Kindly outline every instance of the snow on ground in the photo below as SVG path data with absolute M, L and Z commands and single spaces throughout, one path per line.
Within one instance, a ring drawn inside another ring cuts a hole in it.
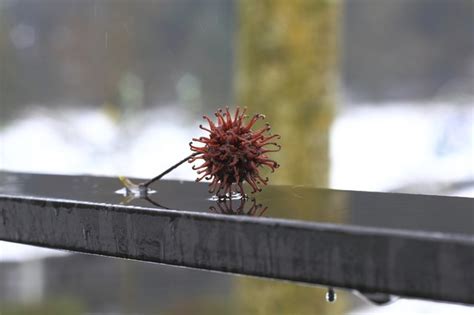
M 431 107 L 420 105 L 415 106 L 393 103 L 381 107 L 361 106 L 342 113 L 337 119 L 332 128 L 331 149 L 332 168 L 331 173 L 331 188 L 384 191 L 419 182 L 447 182 L 474 179 L 474 120 L 473 107 L 468 106 L 456 108 L 441 104 Z
M 148 112 L 126 122 L 115 122 L 102 110 L 67 110 L 59 112 L 40 111 L 10 125 L 0 132 L 0 169 L 14 171 L 59 174 L 69 174 L 122 175 L 141 177 L 150 177 L 150 169 L 161 170 L 176 162 L 176 156 L 183 157 L 189 154 L 188 143 L 195 134 L 195 127 L 192 123 L 185 126 L 185 121 L 180 121 L 178 113 L 174 113 L 168 108 Z M 193 179 L 193 171 L 184 167 L 170 174 L 168 178 L 185 179 Z

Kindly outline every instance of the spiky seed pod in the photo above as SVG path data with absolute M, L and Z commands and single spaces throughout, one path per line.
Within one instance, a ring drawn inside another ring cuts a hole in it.
M 202 179 L 211 180 L 208 191 L 222 197 L 230 195 L 233 190 L 233 183 L 237 186 L 240 193 L 244 195 L 243 181 L 246 181 L 252 188 L 252 193 L 261 191 L 261 185 L 267 185 L 268 177 L 263 179 L 259 173 L 259 168 L 264 166 L 269 168 L 272 172 L 279 167 L 278 163 L 268 157 L 267 153 L 279 151 L 282 147 L 275 142 L 281 136 L 268 134 L 271 128 L 269 123 L 257 131 L 251 129 L 259 119 L 265 119 L 264 115 L 256 114 L 246 123 L 246 107 L 242 111 L 237 107 L 235 114 L 231 115 L 228 108 L 224 111 L 220 109 L 215 113 L 217 120 L 216 124 L 208 116 L 202 116 L 208 123 L 210 127 L 198 126 L 209 133 L 208 137 L 193 138 L 192 140 L 204 146 L 198 147 L 190 141 L 190 148 L 197 154 L 188 160 L 191 163 L 197 160 L 202 160 L 202 165 L 192 167 L 200 176 L 195 181 L 201 181 Z

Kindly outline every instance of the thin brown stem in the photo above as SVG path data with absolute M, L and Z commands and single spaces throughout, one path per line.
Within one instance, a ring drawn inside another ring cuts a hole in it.
M 163 172 L 151 179 L 145 182 L 138 185 L 146 188 L 151 184 L 156 181 L 157 181 L 167 174 L 169 173 L 182 164 L 187 161 L 191 158 L 195 156 L 200 153 L 193 153 L 172 166 Z

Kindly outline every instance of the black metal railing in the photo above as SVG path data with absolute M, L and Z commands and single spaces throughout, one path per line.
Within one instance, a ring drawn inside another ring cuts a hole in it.
M 116 179 L 106 178 L 1 173 L 0 200 L 0 240 L 93 254 L 276 279 L 424 299 L 474 304 L 474 244 L 472 199 L 464 198 L 319 190 L 309 188 L 269 187 L 270 195 L 263 195 L 268 208 L 263 216 L 223 214 L 206 211 L 209 204 L 216 204 L 206 193 L 206 185 L 168 181 L 160 182 L 153 197 L 168 208 L 154 206 L 145 200 L 123 205 L 125 198 L 113 192 L 121 186 Z M 311 209 L 321 209 L 321 220 L 316 217 Z M 340 213 L 337 219 L 327 219 L 328 214 Z M 387 216 L 394 208 L 399 210 L 392 218 Z M 249 201 L 250 206 L 258 203 Z

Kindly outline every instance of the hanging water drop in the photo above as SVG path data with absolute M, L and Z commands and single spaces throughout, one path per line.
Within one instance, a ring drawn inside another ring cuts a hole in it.
M 333 288 L 331 287 L 329 287 L 327 292 L 326 295 L 326 301 L 332 303 L 336 301 L 337 296 Z

